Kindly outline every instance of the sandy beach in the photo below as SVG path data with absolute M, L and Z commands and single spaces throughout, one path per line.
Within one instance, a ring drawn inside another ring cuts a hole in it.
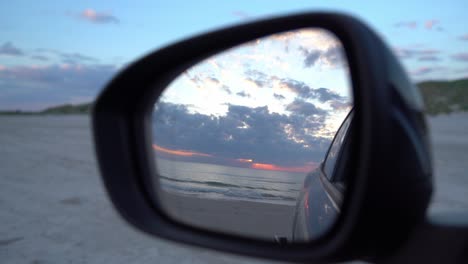
M 88 116 L 0 116 L 0 220 L 0 262 L 5 263 L 189 263 L 268 263 L 272 262 L 220 253 L 215 251 L 191 247 L 150 237 L 132 228 L 118 216 L 104 191 L 96 165 Z M 468 178 L 466 174 L 466 162 L 468 158 L 468 114 L 452 114 L 428 119 L 433 143 L 436 191 L 430 208 L 431 213 L 468 211 Z M 197 209 L 198 200 L 182 200 L 178 197 L 172 197 L 169 208 L 178 208 L 201 226 L 229 228 L 232 232 L 254 234 L 269 240 L 273 234 L 287 234 L 290 224 L 281 224 L 292 220 L 291 208 L 273 205 L 238 202 L 227 205 L 221 201 L 209 201 L 212 212 L 207 213 Z
M 164 192 L 162 200 L 170 217 L 181 221 L 185 220 L 186 223 L 192 225 L 214 231 L 219 231 L 249 237 L 253 237 L 271 241 L 274 240 L 275 235 L 283 237 L 291 238 L 294 212 L 294 206 L 259 202 L 245 201 L 221 200 L 197 198 L 192 196 L 186 196 Z
M 269 261 L 237 256 L 185 245 L 151 237 L 131 227 L 116 213 L 105 192 L 98 172 L 92 142 L 88 116 L 0 116 L 0 259 L 0 263 L 13 264 L 33 263 L 38 264 L 89 263 L 115 264 L 142 263 L 170 263 L 273 263 Z

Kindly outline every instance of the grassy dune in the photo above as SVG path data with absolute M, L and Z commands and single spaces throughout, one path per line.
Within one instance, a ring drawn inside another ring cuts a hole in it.
M 462 80 L 448 81 L 432 81 L 422 82 L 417 84 L 421 90 L 421 91 L 426 108 L 426 112 L 430 115 L 445 114 L 453 112 L 463 112 L 468 111 L 468 79 L 460 79 Z

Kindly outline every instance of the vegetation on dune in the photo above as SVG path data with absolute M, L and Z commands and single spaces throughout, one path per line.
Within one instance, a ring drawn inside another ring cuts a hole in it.
M 91 103 L 86 103 L 84 104 L 79 104 L 75 105 L 69 104 L 61 105 L 53 107 L 48 108 L 40 112 L 40 113 L 45 114 L 86 114 L 90 113 Z
M 85 103 L 83 104 L 76 104 L 74 105 L 70 104 L 66 104 L 47 108 L 41 111 L 30 111 L 14 110 L 0 111 L 0 115 L 51 115 L 74 114 L 89 114 L 90 112 L 91 107 L 92 103 Z
M 422 96 L 425 103 L 426 113 L 430 115 L 445 114 L 455 112 L 468 111 L 468 79 L 460 79 L 462 80 L 448 81 L 430 81 L 422 82 L 417 84 L 421 91 Z

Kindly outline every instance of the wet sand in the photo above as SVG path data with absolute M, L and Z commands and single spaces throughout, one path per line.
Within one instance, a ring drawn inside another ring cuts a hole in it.
M 209 230 L 216 231 L 250 237 L 260 238 L 265 240 L 274 241 L 275 235 L 283 237 L 291 238 L 294 212 L 294 206 L 259 202 L 207 199 L 164 192 L 162 201 L 165 206 L 169 216 L 182 222 Z

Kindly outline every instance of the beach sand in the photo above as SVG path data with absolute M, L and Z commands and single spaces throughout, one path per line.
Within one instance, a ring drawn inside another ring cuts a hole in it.
M 89 118 L 85 116 L 0 116 L 0 123 L 0 263 L 7 263 L 190 263 L 272 263 L 272 261 L 236 256 L 185 245 L 151 237 L 130 227 L 115 211 L 103 187 L 98 170 L 94 153 Z M 436 189 L 429 211 L 435 213 L 468 211 L 468 178 L 466 174 L 466 162 L 468 158 L 468 113 L 463 113 L 429 118 L 434 154 L 434 176 Z M 220 201 L 212 201 L 214 210 L 208 214 L 196 210 L 197 200 L 180 202 L 180 197 L 168 202 L 170 208 L 186 208 L 192 212 L 186 216 L 208 227 L 214 227 L 226 222 L 235 223 L 230 215 L 238 213 L 243 221 L 236 223 L 245 225 L 250 234 L 258 234 L 269 239 L 271 234 L 286 232 L 289 228 L 285 220 L 280 220 L 282 215 L 289 221 L 288 209 L 269 210 L 271 205 L 262 204 L 256 205 L 239 202 L 229 205 Z M 267 217 L 259 217 L 261 209 Z
M 141 263 L 162 263 L 169 264 L 192 263 L 231 263 L 272 263 L 272 261 L 233 255 L 202 248 L 189 246 L 153 237 L 136 230 L 123 220 L 117 213 L 104 190 L 97 167 L 88 116 L 0 116 L 0 263 L 45 263 L 49 264 L 74 263 L 110 263 L 114 264 Z
M 275 204 L 270 203 L 235 200 L 223 200 L 209 199 L 182 195 L 166 192 L 164 191 L 161 195 L 162 202 L 169 216 L 181 222 L 198 227 L 210 230 L 250 237 L 273 241 L 276 235 L 282 237 L 286 237 L 291 240 L 293 218 L 295 206 L 291 205 Z

